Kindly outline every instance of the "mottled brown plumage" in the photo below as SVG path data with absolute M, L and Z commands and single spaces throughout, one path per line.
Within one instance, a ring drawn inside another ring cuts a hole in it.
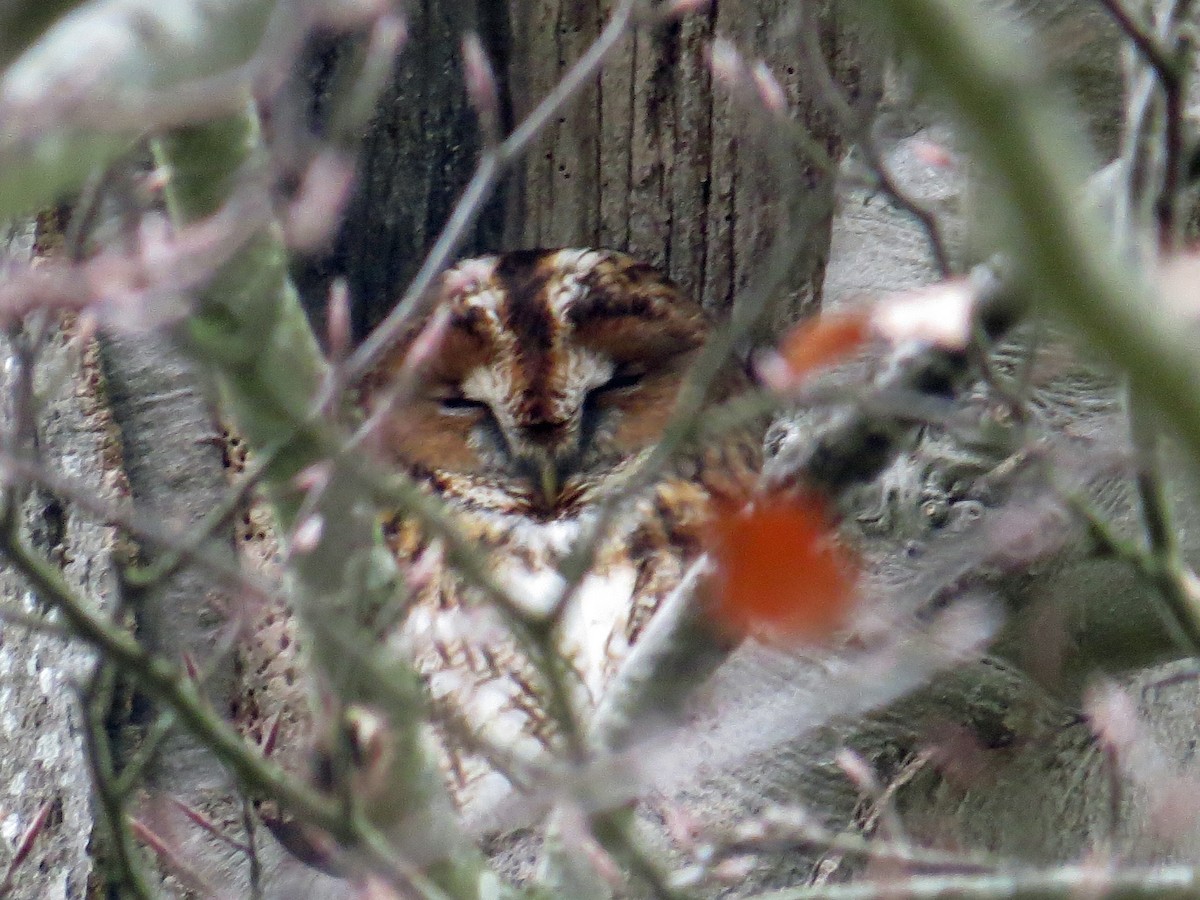
M 446 500 L 465 534 L 490 555 L 491 570 L 516 603 L 533 614 L 550 610 L 563 587 L 557 567 L 597 514 L 599 501 L 615 494 L 655 446 L 672 414 L 683 377 L 711 330 L 705 311 L 652 268 L 614 251 L 560 250 L 517 252 L 465 261 L 446 274 L 432 317 L 413 326 L 363 388 L 366 404 L 391 404 L 381 431 L 383 454 Z M 395 642 L 414 659 L 448 725 L 442 732 L 448 770 L 457 795 L 465 805 L 507 787 L 506 779 L 477 753 L 467 751 L 463 731 L 518 756 L 537 755 L 556 740 L 540 681 L 500 619 L 438 555 L 414 523 L 397 518 L 386 525 L 397 558 L 423 572 Z M 747 492 L 756 476 L 761 441 L 741 432 L 721 445 L 692 449 L 627 500 L 560 623 L 557 645 L 571 662 L 575 696 L 583 710 L 590 709 L 659 604 L 701 554 L 701 533 L 715 494 Z M 714 401 L 740 389 L 745 378 L 733 371 L 713 388 Z

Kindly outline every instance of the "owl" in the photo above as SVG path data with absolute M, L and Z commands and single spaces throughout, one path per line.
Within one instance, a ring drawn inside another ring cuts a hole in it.
M 431 316 L 413 324 L 363 386 L 362 400 L 379 415 L 378 447 L 389 465 L 399 467 L 444 501 L 454 521 L 487 560 L 488 571 L 526 615 L 545 616 L 562 601 L 564 582 L 559 566 L 594 523 L 606 498 L 623 498 L 588 570 L 556 620 L 555 647 L 567 663 L 571 699 L 584 718 L 599 702 L 611 677 L 659 606 L 703 552 L 703 530 L 714 503 L 744 495 L 757 477 L 762 437 L 742 431 L 725 441 L 685 450 L 643 486 L 628 491 L 627 483 L 663 436 L 687 372 L 713 328 L 704 310 L 656 270 L 616 251 L 563 249 L 513 252 L 463 261 L 443 276 Z M 445 770 L 454 796 L 464 808 L 510 791 L 516 765 L 557 748 L 558 730 L 547 710 L 546 686 L 495 609 L 443 559 L 417 523 L 396 515 L 384 524 L 389 543 L 414 587 L 392 641 L 412 661 L 428 686 Z M 708 402 L 718 403 L 747 386 L 744 370 L 733 364 L 715 383 Z

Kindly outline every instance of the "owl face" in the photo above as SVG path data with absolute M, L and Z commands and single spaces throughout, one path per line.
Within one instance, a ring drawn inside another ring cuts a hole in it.
M 376 373 L 376 391 L 416 354 L 409 353 L 422 333 L 433 336 L 435 351 L 419 354 L 414 388 L 398 401 L 386 427 L 384 442 L 396 462 L 433 484 L 441 494 L 472 508 L 524 514 L 548 521 L 568 516 L 616 482 L 659 438 L 672 412 L 683 375 L 711 328 L 704 311 L 652 268 L 617 252 L 587 250 L 517 251 L 463 262 L 445 274 L 433 318 L 414 326 Z

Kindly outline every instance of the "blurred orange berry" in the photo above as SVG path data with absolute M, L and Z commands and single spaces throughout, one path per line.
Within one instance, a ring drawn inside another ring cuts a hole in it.
M 836 542 L 824 501 L 813 493 L 761 500 L 743 509 L 718 511 L 708 527 L 707 544 L 716 568 L 710 601 L 718 624 L 738 633 L 750 633 L 792 641 L 822 641 L 845 623 L 855 600 L 858 566 L 855 555 Z
M 848 312 L 823 315 L 807 320 L 797 325 L 784 337 L 772 366 L 782 370 L 782 376 L 772 377 L 771 381 L 785 381 L 787 385 L 776 385 L 780 387 L 795 387 L 816 370 L 837 363 L 861 349 L 871 336 L 871 321 L 866 312 Z

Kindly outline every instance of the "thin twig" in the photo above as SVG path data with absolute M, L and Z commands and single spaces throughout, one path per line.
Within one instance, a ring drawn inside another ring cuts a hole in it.
M 997 871 L 1002 865 L 999 860 L 977 854 L 924 848 L 905 842 L 885 841 L 846 831 L 837 831 L 820 824 L 807 815 L 795 811 L 780 810 L 767 813 L 760 819 L 739 827 L 731 835 L 717 838 L 710 847 L 703 848 L 706 859 L 704 869 L 709 870 L 720 860 L 747 854 L 778 853 L 798 850 L 831 852 L 846 856 L 881 862 L 898 863 L 919 868 L 925 871 L 952 874 L 984 874 Z
M 72 640 L 75 636 L 71 630 L 58 623 L 47 620 L 35 614 L 0 605 L 0 622 L 15 625 L 45 636 L 66 641 Z
M 243 792 L 239 792 L 242 808 L 242 820 L 245 837 L 246 856 L 249 869 L 248 882 L 251 900 L 262 900 L 264 895 L 263 888 L 263 874 L 262 863 L 258 850 L 259 818 L 252 800 Z
M 1180 202 L 1184 176 L 1186 141 L 1186 110 L 1187 82 L 1189 74 L 1187 42 L 1179 27 L 1188 10 L 1187 0 L 1178 0 L 1164 18 L 1161 33 L 1157 35 L 1136 22 L 1120 0 L 1098 0 L 1120 30 L 1130 41 L 1151 70 L 1163 97 L 1163 155 L 1160 188 L 1155 208 L 1161 248 L 1174 248 L 1180 238 Z
M 129 757 L 119 774 L 113 780 L 113 793 L 126 797 L 132 794 L 155 759 L 164 742 L 171 733 L 176 722 L 176 718 L 173 710 L 167 709 L 159 713 L 154 722 L 143 734 L 134 753 Z
M 108 856 L 115 870 L 113 874 L 122 889 L 140 900 L 151 900 L 153 895 L 149 888 L 129 823 L 126 807 L 127 794 L 117 787 L 116 767 L 105 721 L 111 708 L 115 683 L 115 668 L 105 659 L 100 659 L 80 695 L 80 704 L 84 711 L 87 724 L 84 733 L 86 754 L 98 803 L 106 825 L 111 844 Z
M 1064 502 L 1087 528 L 1092 539 L 1102 551 L 1129 564 L 1159 591 L 1187 649 L 1193 655 L 1197 655 L 1200 644 L 1200 579 L 1176 557 L 1168 560 L 1117 534 L 1107 519 L 1082 498 L 1068 492 L 1062 492 Z
M 171 796 L 171 802 L 187 819 L 220 842 L 233 849 L 244 852 L 248 851 L 248 846 L 226 832 L 209 818 L 178 798 Z
M 0 468 L 9 478 L 39 485 L 104 523 L 122 529 L 145 544 L 177 554 L 183 559 L 208 571 L 229 586 L 245 592 L 249 596 L 265 602 L 281 600 L 276 589 L 271 585 L 244 572 L 233 562 L 190 539 L 188 532 L 171 528 L 159 519 L 119 507 L 97 495 L 95 490 L 64 474 L 53 472 L 30 460 L 0 451 Z
M 547 713 L 555 720 L 573 756 L 581 760 L 586 753 L 583 735 L 569 690 L 564 680 L 567 667 L 561 665 L 555 650 L 548 640 L 548 633 L 539 620 L 528 613 L 496 579 L 486 550 L 466 538 L 443 501 L 427 492 L 406 476 L 395 474 L 371 479 L 374 496 L 385 507 L 417 522 L 428 537 L 441 540 L 446 560 L 462 580 L 480 592 L 482 598 L 496 609 L 540 676 L 547 691 Z
M 45 831 L 55 801 L 48 800 L 42 803 L 32 820 L 21 835 L 0 881 L 0 898 L 6 898 L 10 896 L 20 869 L 28 860 L 37 840 Z
M 147 588 L 172 576 L 187 562 L 195 562 L 197 554 L 204 553 L 204 545 L 216 537 L 217 531 L 227 526 L 232 518 L 250 502 L 253 492 L 262 482 L 267 471 L 278 456 L 278 449 L 268 449 L 254 457 L 229 491 L 195 526 L 177 535 L 178 543 L 165 547 L 163 554 L 145 566 L 128 568 L 122 575 L 128 584 L 137 588 Z
M 875 900 L 881 896 L 901 900 L 939 900 L 949 897 L 973 900 L 1069 900 L 1086 892 L 1113 900 L 1190 900 L 1200 888 L 1200 870 L 1182 865 L 1114 869 L 1097 864 L 1069 866 L 1041 870 L 1029 867 L 1004 873 L 969 875 L 924 875 L 887 879 L 867 879 L 847 884 L 829 884 L 814 888 L 794 888 L 751 896 L 748 900 Z
M 175 846 L 144 822 L 131 814 L 127 818 L 129 827 L 134 837 L 157 858 L 162 869 L 169 873 L 185 887 L 188 893 L 204 897 L 214 896 L 213 888 L 180 852 L 180 848 Z
M 1176 77 L 1175 64 L 1170 58 L 1166 50 L 1154 35 L 1136 22 L 1120 0 L 1097 0 L 1125 36 L 1129 38 L 1145 61 L 1155 70 L 1162 84 Z
M 925 234 L 935 266 L 941 278 L 945 279 L 953 275 L 953 268 L 937 216 L 914 198 L 897 182 L 885 159 L 872 129 L 873 119 L 869 110 L 855 110 L 841 85 L 837 82 L 829 68 L 819 42 L 820 29 L 817 22 L 813 21 L 810 7 L 802 5 L 802 17 L 809 19 L 798 30 L 802 45 L 802 56 L 812 76 L 821 99 L 841 123 L 845 132 L 860 148 L 880 187 L 893 202 L 916 220 Z
M 808 237 L 810 222 L 791 222 L 787 202 L 780 201 L 777 208 L 778 228 L 762 273 L 737 297 L 729 323 L 711 335 L 686 374 L 662 436 L 649 451 L 633 461 L 631 473 L 618 488 L 604 498 L 590 526 L 582 534 L 558 568 L 565 582 L 547 617 L 547 624 L 556 629 L 577 595 L 614 521 L 627 503 L 655 480 L 684 446 L 696 439 L 703 429 L 706 417 L 701 415 L 711 389 L 746 339 L 755 331 L 771 301 L 784 288 L 795 259 Z M 795 169 L 780 131 L 768 130 L 768 149 L 773 153 L 781 197 L 796 189 Z
M 634 818 L 628 808 L 599 812 L 588 819 L 593 835 L 605 850 L 624 860 L 633 875 L 645 884 L 651 895 L 659 900 L 682 900 L 683 895 L 671 884 L 667 873 L 661 871 L 659 860 L 652 857 L 636 834 Z

